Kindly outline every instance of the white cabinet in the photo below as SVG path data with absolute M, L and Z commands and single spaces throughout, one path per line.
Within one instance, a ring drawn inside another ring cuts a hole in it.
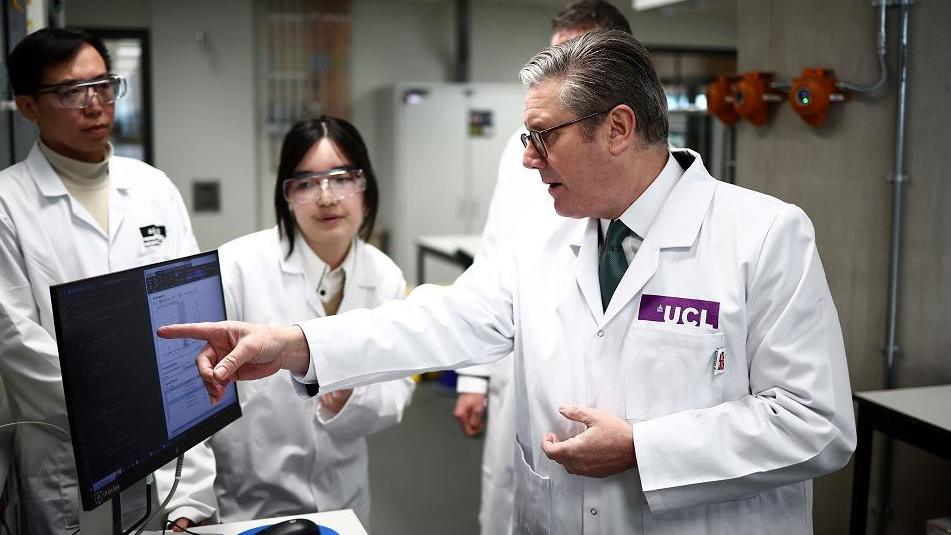
M 519 84 L 400 83 L 383 89 L 379 92 L 376 146 L 370 148 L 381 190 L 379 224 L 388 231 L 387 250 L 411 283 L 415 278 L 416 238 L 421 235 L 468 234 L 481 232 L 496 181 L 498 161 L 506 142 L 521 125 L 525 89 Z

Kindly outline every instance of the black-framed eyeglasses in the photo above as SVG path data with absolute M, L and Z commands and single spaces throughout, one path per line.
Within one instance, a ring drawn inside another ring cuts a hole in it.
M 114 74 L 110 74 L 105 76 L 90 80 L 57 84 L 41 85 L 38 89 L 37 94 L 53 94 L 57 97 L 54 101 L 58 107 L 74 109 L 86 109 L 91 103 L 94 95 L 98 98 L 101 104 L 108 105 L 125 96 L 127 88 L 126 80 L 120 76 Z
M 527 147 L 530 140 L 534 148 L 542 158 L 548 159 L 548 152 L 544 142 L 544 137 L 554 131 L 571 125 L 602 114 L 607 113 L 612 110 L 609 109 L 584 116 L 540 131 L 527 129 L 527 133 L 524 133 L 520 136 L 523 147 Z
M 297 204 L 314 203 L 325 191 L 335 201 L 339 201 L 366 190 L 366 180 L 364 170 L 356 168 L 335 168 L 327 171 L 301 174 L 284 180 L 282 185 L 284 197 L 287 202 Z

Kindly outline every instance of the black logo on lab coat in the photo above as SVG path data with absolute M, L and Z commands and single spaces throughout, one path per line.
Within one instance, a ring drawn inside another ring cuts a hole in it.
M 142 236 L 144 246 L 148 248 L 152 247 L 156 247 L 162 244 L 166 238 L 166 227 L 163 225 L 150 225 L 148 226 L 140 227 L 140 232 Z

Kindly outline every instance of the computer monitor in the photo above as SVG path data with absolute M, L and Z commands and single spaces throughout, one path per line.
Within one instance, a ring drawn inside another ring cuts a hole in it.
M 50 287 L 67 410 L 83 509 L 90 511 L 241 416 L 235 384 L 230 385 L 221 403 L 213 406 L 197 371 L 194 359 L 205 343 L 194 340 L 166 340 L 155 335 L 160 326 L 177 323 L 225 320 L 225 309 L 217 251 L 130 269 Z

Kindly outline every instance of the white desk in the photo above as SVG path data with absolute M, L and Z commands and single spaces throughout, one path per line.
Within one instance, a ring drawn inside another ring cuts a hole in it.
M 873 432 L 877 431 L 951 461 L 951 385 L 898 389 L 855 393 L 853 397 L 858 404 L 857 441 L 853 479 L 850 533 L 854 535 L 865 535 L 866 529 Z
M 417 284 L 425 284 L 424 259 L 426 255 L 432 255 L 457 265 L 464 270 L 470 266 L 479 250 L 482 236 L 478 234 L 460 234 L 458 235 L 426 235 L 417 237 L 417 263 L 416 270 Z
M 231 535 L 236 535 L 241 532 L 266 524 L 273 524 L 285 520 L 295 518 L 305 518 L 313 521 L 319 525 L 333 529 L 341 535 L 368 535 L 366 531 L 352 510 L 333 511 L 309 514 L 296 515 L 259 520 L 212 525 L 189 528 L 189 530 L 197 533 Z

